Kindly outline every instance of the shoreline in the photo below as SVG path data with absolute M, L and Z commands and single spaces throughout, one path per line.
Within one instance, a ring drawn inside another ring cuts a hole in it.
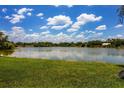
M 115 63 L 104 61 L 96 61 L 92 60 L 94 61 L 88 60 L 67 60 L 61 59 L 63 60 L 59 59 L 61 60 L 57 59 L 53 59 L 41 58 L 30 58 L 26 57 L 28 58 L 24 57 L 16 57 L 4 56 L 0 56 L 0 58 L 3 58 L 8 59 L 6 58 L 15 59 L 19 59 L 17 60 L 21 59 L 32 60 L 30 59 L 35 60 L 39 60 L 52 61 L 58 61 L 63 62 L 61 61 L 65 62 L 69 62 L 80 63 L 86 62 L 84 63 L 101 63 L 106 64 L 119 65 L 124 65 L 124 64 L 119 63 Z
M 60 48 L 96 48 L 100 49 L 102 48 L 105 49 L 103 48 L 110 49 L 124 49 L 124 46 L 123 48 L 119 48 L 109 47 L 65 47 L 59 46 L 47 47 L 34 47 L 30 46 L 22 47 L 18 46 L 20 47 L 17 47 L 14 49 L 19 48 L 57 48 L 55 47 Z

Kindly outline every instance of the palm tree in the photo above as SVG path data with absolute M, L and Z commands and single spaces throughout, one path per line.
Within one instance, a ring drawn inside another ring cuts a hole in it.
M 117 10 L 119 18 L 119 22 L 122 24 L 124 21 L 124 5 L 123 5 Z

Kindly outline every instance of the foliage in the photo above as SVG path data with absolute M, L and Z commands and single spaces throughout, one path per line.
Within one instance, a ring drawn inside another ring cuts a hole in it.
M 8 40 L 8 36 L 5 36 L 3 32 L 0 32 L 0 49 L 14 49 L 15 47 L 14 43 L 13 43 L 9 41 Z
M 22 42 L 18 42 L 17 41 L 16 46 L 26 47 L 27 46 L 41 47 L 80 47 L 85 46 L 85 44 L 81 42 L 73 43 L 75 42 L 62 42 L 58 43 L 46 42 L 40 42 L 26 43 Z
M 118 39 L 108 39 L 107 41 L 112 44 L 111 45 L 110 47 L 117 48 L 124 47 L 124 39 L 120 39 L 116 38 Z
M 87 42 L 87 47 L 101 47 L 102 45 L 102 41 L 96 40 L 95 41 L 91 41 Z
M 0 55 L 6 56 L 10 55 L 15 51 L 13 50 L 0 50 Z
M 0 48 L 1 49 L 14 49 L 15 47 L 13 43 L 9 42 L 2 42 Z
M 16 46 L 27 47 L 25 46 L 30 46 L 34 47 L 32 46 L 37 47 L 104 47 L 117 48 L 121 48 L 119 47 L 124 48 L 124 39 L 121 39 L 117 38 L 115 39 L 109 39 L 105 41 L 96 40 L 85 42 L 74 42 L 76 43 L 72 42 L 62 42 L 58 43 L 46 42 L 36 42 L 28 43 L 18 42 L 17 41 Z M 104 43 L 110 43 L 110 45 L 106 46 L 101 45 Z

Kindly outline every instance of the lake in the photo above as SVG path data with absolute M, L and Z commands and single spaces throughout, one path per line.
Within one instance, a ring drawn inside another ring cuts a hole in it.
M 18 48 L 13 52 L 8 54 L 7 56 L 11 57 L 28 58 L 40 58 L 44 59 L 61 60 L 76 60 L 83 61 L 81 60 L 92 61 L 100 61 L 114 63 L 124 63 L 124 49 L 120 49 L 106 48 L 84 48 L 68 47 L 42 47 L 38 48 L 26 47 L 28 48 L 24 47 L 26 48 Z

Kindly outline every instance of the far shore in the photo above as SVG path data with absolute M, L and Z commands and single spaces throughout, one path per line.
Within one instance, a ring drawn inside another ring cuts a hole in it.
M 62 46 L 48 46 L 45 48 L 52 47 L 50 48 L 54 47 L 58 47 L 69 48 L 106 48 L 119 49 L 124 49 L 124 47 L 117 47 L 119 48 L 111 47 L 77 47 L 79 46 L 74 47 L 70 47 L 64 46 L 66 47 Z M 14 49 L 19 48 L 42 48 L 44 47 L 40 47 L 28 46 L 18 46 Z

